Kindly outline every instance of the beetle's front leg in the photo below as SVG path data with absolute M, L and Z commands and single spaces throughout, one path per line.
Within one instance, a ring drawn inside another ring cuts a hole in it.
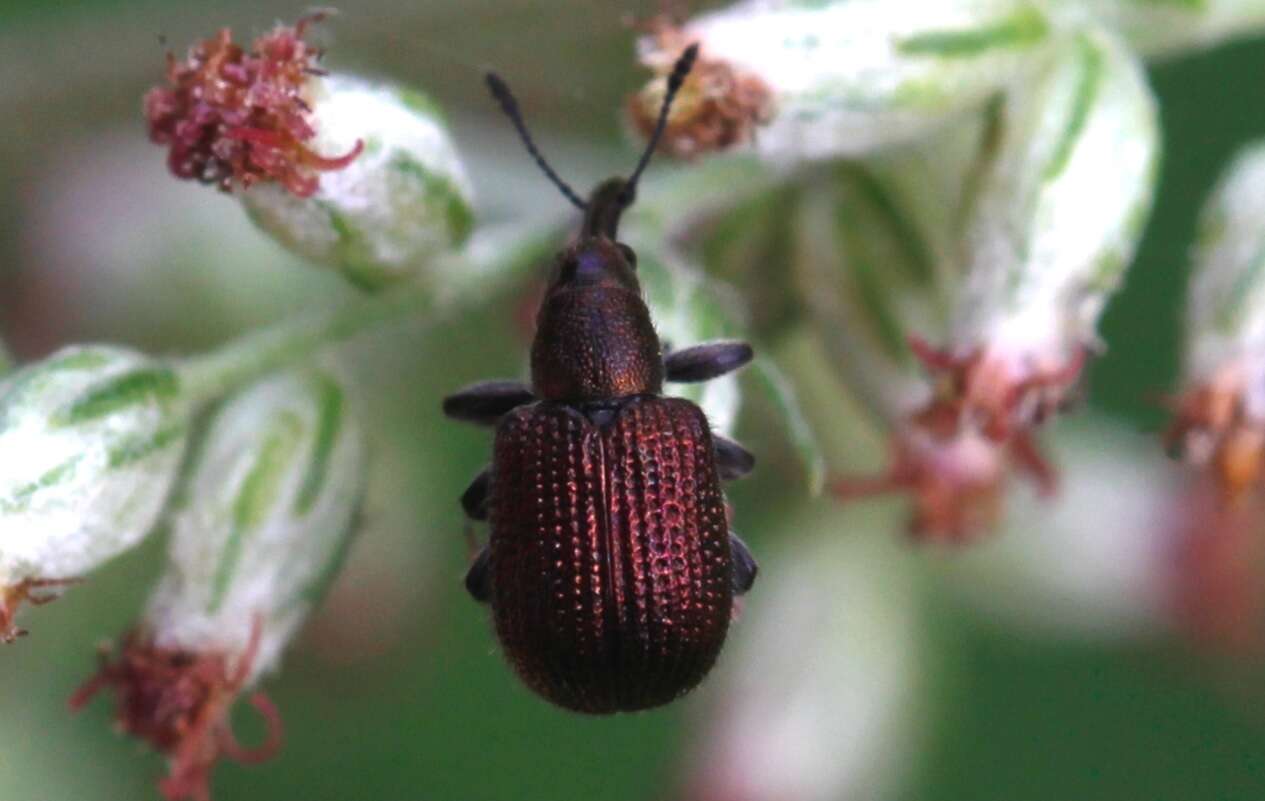
M 479 472 L 462 494 L 460 500 L 461 505 L 466 515 L 472 520 L 485 521 L 488 516 L 488 497 L 491 479 L 491 469 L 489 465 Z
M 719 477 L 726 481 L 738 479 L 748 474 L 754 469 L 756 457 L 735 441 L 713 433 L 713 445 Z
M 730 540 L 732 567 L 732 590 L 735 595 L 741 596 L 751 589 L 758 573 L 758 564 L 746 545 L 736 534 L 730 531 Z
M 748 343 L 737 341 L 714 341 L 686 348 L 666 354 L 664 360 L 666 379 L 673 382 L 701 382 L 716 378 L 738 369 L 750 362 L 753 357 L 753 350 Z
M 521 381 L 492 380 L 477 383 L 464 388 L 444 399 L 442 408 L 445 415 L 451 418 L 481 425 L 495 425 L 501 417 L 517 407 L 534 401 L 535 397 L 528 386 Z
M 465 577 L 464 583 L 467 590 L 474 600 L 480 603 L 490 602 L 491 593 L 490 550 L 489 546 L 484 546 L 476 555 L 469 568 Z

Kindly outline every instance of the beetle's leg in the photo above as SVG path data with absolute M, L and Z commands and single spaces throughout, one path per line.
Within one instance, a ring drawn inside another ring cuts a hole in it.
M 666 380 L 674 382 L 697 382 L 706 381 L 729 373 L 747 364 L 753 357 L 753 350 L 747 343 L 738 341 L 713 341 L 668 353 L 664 358 Z
M 482 425 L 494 425 L 504 415 L 516 407 L 532 402 L 536 399 L 528 386 L 522 382 L 506 380 L 491 380 L 470 385 L 443 399 L 443 413 L 450 418 Z
M 473 520 L 485 521 L 488 516 L 488 498 L 491 476 L 491 470 L 490 466 L 480 471 L 462 494 L 460 500 L 461 505 L 466 515 Z
M 480 603 L 486 603 L 490 600 L 491 594 L 490 549 L 485 545 L 474 558 L 466 574 L 464 583 L 467 590 L 474 600 Z
M 713 443 L 717 466 L 720 478 L 725 481 L 739 479 L 751 472 L 755 465 L 755 457 L 741 445 L 734 441 L 719 435 L 713 434 Z
M 752 588 L 758 572 L 758 564 L 748 548 L 738 536 L 730 531 L 730 542 L 732 561 L 732 590 L 735 595 L 743 595 Z

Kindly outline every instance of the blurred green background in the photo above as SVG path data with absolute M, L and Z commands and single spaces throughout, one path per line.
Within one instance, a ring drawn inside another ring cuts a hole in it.
M 405 326 L 352 345 L 374 429 L 376 455 L 367 527 L 349 571 L 269 687 L 289 731 L 281 758 L 263 767 L 221 766 L 215 784 L 217 799 L 508 801 L 526 799 L 667 799 L 708 731 L 705 711 L 729 705 L 720 679 L 665 711 L 591 720 L 552 709 L 522 690 L 496 653 L 484 610 L 468 600 L 460 584 L 467 558 L 456 498 L 487 455 L 487 433 L 446 424 L 438 412 L 441 395 L 471 380 L 522 373 L 521 292 L 513 288 L 441 331 Z M 165 176 L 162 151 L 145 143 L 138 98 L 162 76 L 162 35 L 177 49 L 225 24 L 245 38 L 305 9 L 276 2 L 159 3 L 112 0 L 46 3 L 0 1 L 0 332 L 22 359 L 38 358 L 64 342 L 119 341 L 159 352 L 193 351 L 347 291 L 336 278 L 305 268 L 253 231 L 232 201 Z M 926 800 L 1265 799 L 1265 703 L 1259 677 L 1167 637 L 1103 639 L 1055 637 L 978 616 L 924 572 L 915 570 L 925 673 L 911 733 L 896 752 L 901 798 Z M 330 46 L 329 65 L 418 85 L 446 105 L 488 218 L 516 218 L 554 200 L 484 96 L 479 72 L 491 64 L 510 78 L 544 145 L 564 174 L 580 187 L 623 168 L 633 155 L 616 114 L 626 93 L 645 79 L 635 63 L 629 20 L 655 13 L 658 3 L 460 1 L 349 3 L 317 36 Z M 1154 400 L 1176 377 L 1180 298 L 1197 210 L 1233 150 L 1265 132 L 1265 41 L 1247 41 L 1152 68 L 1167 140 L 1158 204 L 1126 289 L 1110 308 L 1102 331 L 1112 350 L 1092 370 L 1088 404 L 1145 433 L 1163 424 L 1164 413 Z M 0 653 L 0 799 L 150 799 L 162 760 L 108 731 L 109 705 L 101 701 L 72 718 L 64 701 L 93 668 L 93 645 L 128 628 L 158 567 L 162 543 L 152 542 L 25 620 L 34 635 Z M 731 493 L 743 534 L 756 552 L 773 559 L 809 535 L 788 523 L 807 502 L 792 470 L 780 470 L 777 431 L 752 411 L 739 430 L 746 442 L 774 463 Z M 896 533 L 841 525 L 833 535 L 899 538 Z M 262 731 L 257 720 L 241 712 L 243 738 Z

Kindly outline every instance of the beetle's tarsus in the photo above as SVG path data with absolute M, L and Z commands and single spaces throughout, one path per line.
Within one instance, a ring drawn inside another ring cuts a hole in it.
M 517 407 L 534 401 L 535 397 L 530 388 L 522 382 L 507 380 L 490 380 L 476 383 L 446 397 L 443 402 L 443 413 L 451 418 L 480 425 L 495 425 L 500 418 Z
M 664 359 L 666 379 L 672 382 L 698 382 L 707 381 L 724 375 L 740 368 L 750 362 L 753 357 L 753 350 L 748 343 L 737 341 L 716 341 L 697 345 L 667 354 Z
M 721 479 L 727 481 L 742 478 L 753 470 L 756 462 L 755 457 L 741 445 L 734 441 L 722 436 L 713 434 L 713 442 L 718 472 Z

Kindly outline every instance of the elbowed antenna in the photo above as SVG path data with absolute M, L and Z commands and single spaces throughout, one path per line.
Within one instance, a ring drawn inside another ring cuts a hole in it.
M 586 210 L 586 204 L 569 185 L 558 176 L 537 148 L 526 127 L 517 103 L 507 84 L 495 72 L 488 72 L 485 77 L 488 88 L 504 113 L 509 117 L 530 155 L 549 179 L 571 203 L 581 210 Z
M 655 128 L 632 174 L 617 188 L 611 181 L 599 188 L 592 203 L 585 203 L 569 185 L 561 179 L 539 151 L 528 131 L 517 102 L 505 81 L 493 72 L 486 73 L 486 82 L 492 95 L 516 129 L 524 145 L 536 163 L 549 179 L 573 205 L 586 213 L 585 231 L 601 232 L 613 237 L 620 215 L 635 199 L 637 182 L 648 165 L 664 132 L 672 103 L 697 59 L 699 46 L 695 43 L 686 48 L 676 62 L 668 78 L 666 91 Z
M 652 157 L 665 130 L 671 105 L 696 61 L 699 48 L 698 43 L 693 43 L 684 50 L 675 63 L 668 78 L 666 91 L 656 124 L 645 149 L 633 172 L 627 180 L 620 195 L 620 201 L 625 208 L 634 201 L 637 183 Z

